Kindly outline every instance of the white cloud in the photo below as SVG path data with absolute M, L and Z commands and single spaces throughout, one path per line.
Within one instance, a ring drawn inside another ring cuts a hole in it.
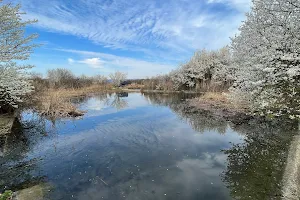
M 91 67 L 95 68 L 99 68 L 101 67 L 104 71 L 108 73 L 113 72 L 117 69 L 121 71 L 127 72 L 130 78 L 141 78 L 153 76 L 160 74 L 166 73 L 172 70 L 176 66 L 161 63 L 146 61 L 140 59 L 136 59 L 127 57 L 117 56 L 116 55 L 99 52 L 88 51 L 84 51 L 71 49 L 57 49 L 55 50 L 76 54 L 86 58 L 82 60 L 73 60 L 73 63 L 85 64 Z
M 246 12 L 250 10 L 250 7 L 252 3 L 251 0 L 208 0 L 207 2 L 210 4 L 217 3 L 226 4 L 231 7 L 235 8 L 242 12 Z
M 248 10 L 250 5 L 251 0 L 210 0 L 206 1 L 194 0 L 189 1 L 183 0 L 172 1 L 172 0 L 161 1 L 157 0 L 148 1 L 130 0 L 116 1 L 90 0 L 92 1 L 81 0 L 75 1 L 70 4 L 65 1 L 56 0 L 48 1 L 21 0 L 22 7 L 27 13 L 27 18 L 37 18 L 39 21 L 38 26 L 56 32 L 64 33 L 86 38 L 97 43 L 109 48 L 118 48 L 142 52 L 148 55 L 152 55 L 156 53 L 156 56 L 164 57 L 166 53 L 170 55 L 168 59 L 177 59 L 178 55 L 185 57 L 189 56 L 194 49 L 205 48 L 218 48 L 229 42 L 228 38 L 237 32 L 238 26 L 244 18 L 244 12 Z M 214 3 L 223 3 L 224 11 L 213 7 Z M 224 9 L 229 6 L 231 9 Z
M 104 62 L 99 59 L 101 58 L 89 58 L 85 59 L 77 62 L 80 63 L 86 64 L 93 68 L 102 68 L 104 63 Z
M 72 58 L 68 58 L 68 62 L 69 64 L 73 64 L 75 62 Z
M 99 58 L 88 58 L 81 60 L 75 60 L 71 58 L 68 58 L 67 60 L 70 65 L 74 65 L 72 64 L 77 63 L 88 65 L 88 66 L 96 69 L 99 68 L 103 68 L 104 62 L 105 61 L 103 61 Z

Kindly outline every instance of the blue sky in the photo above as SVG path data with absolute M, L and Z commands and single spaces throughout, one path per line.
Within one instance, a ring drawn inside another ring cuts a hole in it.
M 238 27 L 245 18 L 244 13 L 250 9 L 251 0 L 14 0 L 13 3 L 21 3 L 23 11 L 27 13 L 23 19 L 39 19 L 38 23 L 27 28 L 27 33 L 36 33 L 40 35 L 38 42 L 45 44 L 38 48 L 27 62 L 35 65 L 34 71 L 45 74 L 47 70 L 60 67 L 70 69 L 77 75 L 83 74 L 90 75 L 101 74 L 106 75 L 117 70 L 128 73 L 129 78 L 142 78 L 165 73 L 177 68 L 179 64 L 188 60 L 195 50 L 204 48 L 209 49 L 216 49 L 230 43 L 230 38 L 238 33 Z

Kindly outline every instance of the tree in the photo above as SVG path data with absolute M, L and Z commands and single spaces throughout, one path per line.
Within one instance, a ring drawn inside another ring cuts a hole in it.
M 125 73 L 121 73 L 123 72 L 116 71 L 115 73 L 111 73 L 109 76 L 114 86 L 119 87 L 122 83 L 122 82 L 126 80 L 127 76 L 127 74 Z
M 95 75 L 93 78 L 94 83 L 102 85 L 102 84 L 106 84 L 107 82 L 107 78 L 105 76 L 101 75 Z
M 201 89 L 205 89 L 209 88 L 212 84 L 220 83 L 220 86 L 233 80 L 231 64 L 231 53 L 228 47 L 224 47 L 219 50 L 215 51 L 209 51 L 205 50 L 197 51 L 188 62 L 184 64 L 178 69 L 170 73 L 171 78 L 175 84 L 175 89 L 181 88 L 183 84 L 184 85 L 190 88 L 196 87 L 197 90 L 201 88 Z
M 234 65 L 237 70 L 236 77 L 237 80 L 231 90 L 235 99 L 242 99 L 248 102 L 254 111 L 260 111 L 258 113 L 273 116 L 280 116 L 284 115 L 293 118 L 300 118 L 300 26 L 299 22 L 300 14 L 300 0 L 263 0 L 254 0 L 251 12 L 247 14 L 247 19 L 240 28 L 240 34 L 232 39 Z
M 57 69 L 48 70 L 47 73 L 47 78 L 50 83 L 51 86 L 62 87 L 60 86 L 67 87 L 72 87 L 75 81 L 75 75 L 70 70 L 61 68 L 57 68 Z
M 35 23 L 37 21 L 35 20 L 22 21 L 21 16 L 26 13 L 20 13 L 20 5 L 14 6 L 10 4 L 2 4 L 0 0 L 0 108 L 1 112 L 7 112 L 16 108 L 22 101 L 22 97 L 33 90 L 33 87 L 28 80 L 26 70 L 32 67 L 31 65 L 19 65 L 14 61 L 19 60 L 24 60 L 28 59 L 34 47 L 38 46 L 32 43 L 33 39 L 37 38 L 36 33 L 25 37 L 25 27 L 29 24 Z

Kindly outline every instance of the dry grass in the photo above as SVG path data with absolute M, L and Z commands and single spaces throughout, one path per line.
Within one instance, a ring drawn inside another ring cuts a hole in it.
M 244 105 L 233 104 L 228 98 L 228 93 L 220 92 L 207 92 L 202 96 L 198 98 L 191 100 L 191 105 L 192 105 L 201 109 L 217 111 L 221 111 L 240 112 L 246 112 L 248 108 Z
M 204 100 L 217 102 L 222 103 L 229 103 L 228 98 L 227 100 L 227 95 L 226 93 L 212 92 L 208 92 L 206 93 L 198 99 L 200 100 Z
M 78 110 L 76 106 L 72 102 L 71 104 L 70 98 L 78 96 L 88 95 L 88 94 L 106 91 L 112 91 L 113 89 L 112 85 L 93 85 L 91 86 L 74 89 L 70 88 L 66 89 L 62 88 L 54 89 L 47 89 L 41 92 L 37 92 L 33 97 L 34 108 L 42 115 L 54 118 L 61 117 L 74 117 L 81 116 L 85 113 Z
M 124 86 L 124 88 L 129 89 L 143 89 L 144 87 L 144 85 L 135 83 L 131 83 L 131 84 Z
M 90 86 L 81 88 L 74 89 L 72 88 L 66 89 L 62 88 L 56 89 L 49 89 L 48 88 L 47 93 L 59 93 L 61 97 L 66 98 L 74 97 L 77 96 L 81 96 L 93 93 L 101 92 L 105 91 L 109 91 L 113 90 L 113 86 L 111 85 L 94 85 Z
M 49 91 L 41 93 L 35 98 L 35 107 L 38 112 L 42 115 L 50 117 L 75 117 L 83 115 L 83 112 L 78 110 L 76 106 L 71 103 L 69 98 L 66 98 L 66 94 L 65 91 L 59 90 L 57 91 Z

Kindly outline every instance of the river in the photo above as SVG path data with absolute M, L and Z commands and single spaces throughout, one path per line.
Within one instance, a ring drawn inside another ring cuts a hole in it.
M 46 119 L 31 111 L 24 111 L 21 115 L 20 126 L 15 127 L 12 134 L 4 138 L 0 138 L 0 192 L 6 189 L 18 190 L 43 184 L 43 198 L 52 200 L 85 199 L 94 200 L 98 199 L 159 200 L 178 200 L 275 199 L 281 199 L 282 178 L 288 154 L 288 150 L 294 134 L 293 125 L 271 122 L 260 122 L 253 119 L 246 123 L 232 123 L 212 115 L 208 111 L 190 112 L 184 99 L 193 97 L 193 95 L 166 95 L 158 94 L 124 93 L 122 94 L 96 94 L 73 99 L 80 109 L 87 111 L 83 117 L 76 119 Z

